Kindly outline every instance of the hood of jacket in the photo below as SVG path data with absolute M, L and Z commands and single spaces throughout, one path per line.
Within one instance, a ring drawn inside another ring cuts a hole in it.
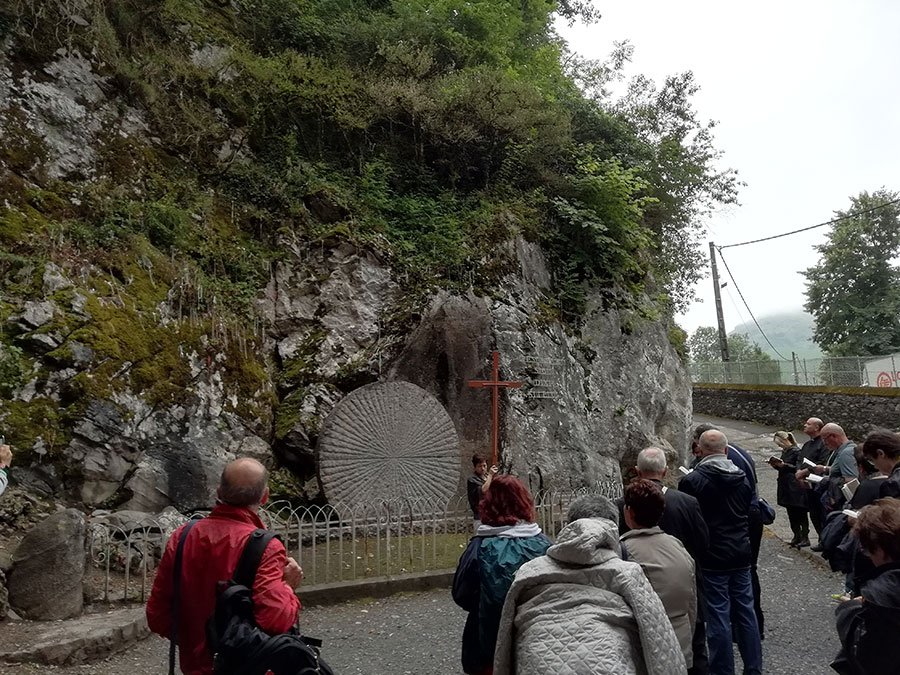
M 713 475 L 735 484 L 739 484 L 744 481 L 746 476 L 742 470 L 737 466 L 724 454 L 714 454 L 702 458 L 694 469 L 709 475 Z
M 547 550 L 547 555 L 560 562 L 584 566 L 600 564 L 614 558 L 620 557 L 621 550 L 619 540 L 618 526 L 610 520 L 599 518 L 584 518 L 569 523 L 560 531 L 555 544 Z
M 864 595 L 867 602 L 881 607 L 900 611 L 900 563 L 890 563 L 882 568 L 877 573 L 864 587 Z

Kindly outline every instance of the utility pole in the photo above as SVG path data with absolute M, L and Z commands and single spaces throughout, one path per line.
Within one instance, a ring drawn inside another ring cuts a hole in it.
M 717 268 L 714 242 L 709 241 L 711 268 L 714 287 L 715 306 L 717 315 L 719 344 L 723 362 L 730 362 L 728 350 L 727 335 L 726 335 Z

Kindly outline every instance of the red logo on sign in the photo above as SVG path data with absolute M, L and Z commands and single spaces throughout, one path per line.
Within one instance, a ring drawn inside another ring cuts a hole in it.
M 893 387 L 893 380 L 891 374 L 886 372 L 881 372 L 877 377 L 877 387 Z

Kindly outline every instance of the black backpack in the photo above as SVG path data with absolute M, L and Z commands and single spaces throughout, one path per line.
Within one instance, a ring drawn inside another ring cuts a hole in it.
M 253 584 L 264 550 L 275 535 L 267 530 L 257 529 L 252 534 L 245 545 L 231 580 L 218 582 L 216 606 L 206 625 L 207 645 L 213 657 L 215 675 L 263 675 L 270 670 L 276 675 L 334 675 L 333 671 L 321 658 L 318 651 L 322 641 L 301 636 L 295 631 L 271 637 L 257 625 L 253 613 Z

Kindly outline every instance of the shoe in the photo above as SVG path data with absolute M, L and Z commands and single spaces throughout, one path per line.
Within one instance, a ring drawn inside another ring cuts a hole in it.
M 809 547 L 811 545 L 809 539 L 805 538 L 800 540 L 794 545 L 798 549 L 805 547 Z
M 791 547 L 798 547 L 798 543 L 800 540 L 799 536 L 795 535 L 791 540 L 789 543 L 790 548 Z
M 817 543 L 815 546 L 811 546 L 811 551 L 816 552 L 823 552 L 824 550 L 823 545 L 822 547 L 821 543 Z

